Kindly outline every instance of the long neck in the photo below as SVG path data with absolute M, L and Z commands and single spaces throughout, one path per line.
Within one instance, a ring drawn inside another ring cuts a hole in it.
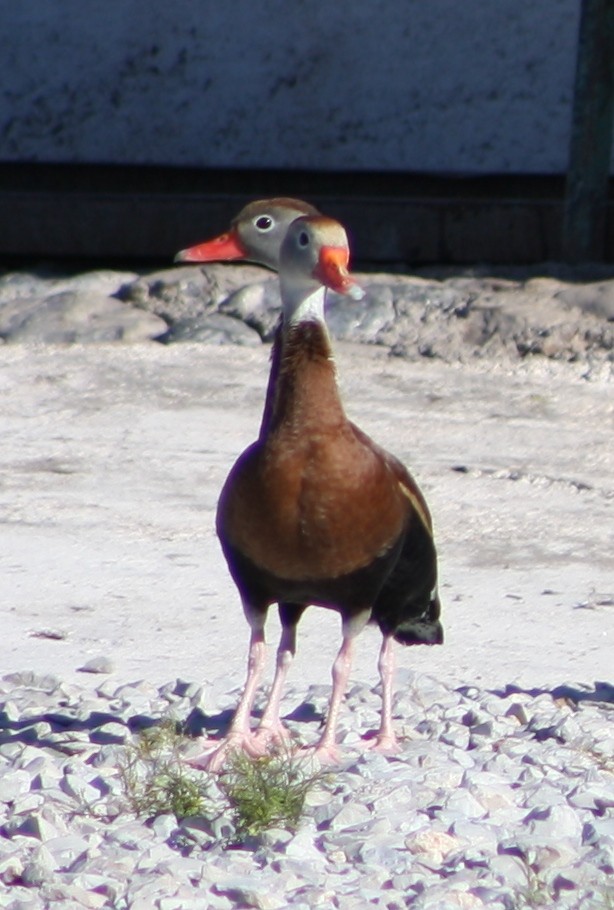
M 283 310 L 283 321 L 285 326 L 292 327 L 306 321 L 317 321 L 325 327 L 325 320 L 324 309 L 326 293 L 326 288 L 312 279 L 290 273 L 280 272 L 280 287 Z
M 310 429 L 337 426 L 346 420 L 337 385 L 335 369 L 329 337 L 324 321 L 318 318 L 301 320 L 288 325 L 285 316 L 276 336 L 267 399 L 261 430 L 261 436 L 274 431 L 282 425 L 294 432 L 304 432 Z

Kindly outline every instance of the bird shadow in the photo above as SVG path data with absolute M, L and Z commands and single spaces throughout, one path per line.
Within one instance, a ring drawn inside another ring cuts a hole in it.
M 78 751 L 79 744 L 71 740 L 70 733 L 86 733 L 90 744 L 100 746 L 125 744 L 128 738 L 160 724 L 160 718 L 145 714 L 134 714 L 127 718 L 118 715 L 112 711 L 93 711 L 82 717 L 75 717 L 60 710 L 42 711 L 38 714 L 19 718 L 10 715 L 0 703 L 0 746 L 10 743 L 18 743 L 69 754 Z M 527 688 L 512 684 L 487 690 L 492 694 L 502 699 L 521 694 L 536 698 L 545 694 L 556 700 L 565 700 L 574 705 L 589 703 L 614 706 L 614 684 L 604 681 L 595 681 L 592 686 L 562 684 L 552 687 L 539 687 Z M 223 738 L 228 731 L 234 715 L 234 707 L 212 714 L 206 714 L 200 707 L 194 707 L 180 724 L 181 730 L 189 737 Z M 322 724 L 324 716 L 309 699 L 300 703 L 284 716 L 284 720 L 302 724 Z M 263 711 L 255 710 L 252 717 L 257 720 Z
M 125 717 L 111 711 L 93 711 L 84 716 L 76 717 L 58 708 L 18 717 L 7 711 L 4 705 L 0 702 L 0 746 L 13 743 L 47 749 L 73 755 L 86 739 L 71 740 L 71 734 L 84 733 L 90 744 L 100 746 L 125 744 L 131 735 L 137 735 L 160 724 L 160 717 L 142 713 Z M 214 714 L 208 714 L 198 707 L 194 707 L 185 718 L 177 722 L 182 733 L 191 738 L 223 738 L 229 729 L 235 712 L 235 708 L 229 708 Z M 285 719 L 301 722 L 322 722 L 322 716 L 310 702 L 304 702 L 286 715 Z M 264 712 L 255 709 L 252 716 L 257 720 Z
M 182 730 L 187 736 L 195 738 L 205 735 L 209 738 L 209 734 L 214 734 L 214 738 L 218 737 L 221 738 L 228 732 L 234 713 L 234 708 L 224 710 L 216 714 L 208 715 L 200 707 L 194 707 L 189 713 L 182 723 Z
M 554 700 L 564 699 L 577 704 L 588 702 L 614 704 L 614 685 L 604 681 L 595 681 L 592 686 L 584 687 L 564 683 L 553 687 L 544 687 L 524 688 L 510 683 L 501 689 L 492 689 L 491 692 L 499 697 L 504 698 L 519 694 L 524 694 L 535 698 L 545 694 L 550 695 Z
M 216 737 L 224 738 L 229 729 L 235 712 L 235 708 L 225 710 L 213 715 L 207 715 L 200 708 L 196 707 L 188 714 L 181 727 L 188 736 L 195 737 L 212 734 Z M 315 705 L 309 701 L 304 701 L 283 716 L 283 720 L 298 723 L 313 723 L 322 724 L 324 720 L 324 715 L 316 709 Z M 252 720 L 258 721 L 264 713 L 262 709 L 255 708 L 251 713 Z
M 159 719 L 147 715 L 139 714 L 133 715 L 127 719 L 119 717 L 111 711 L 94 711 L 85 717 L 77 718 L 52 710 L 16 719 L 9 716 L 6 710 L 0 710 L 0 745 L 11 743 L 51 748 L 57 751 L 70 752 L 70 734 L 81 732 L 86 733 L 91 744 L 98 745 L 124 744 L 127 735 L 138 732 L 159 724 Z M 105 726 L 110 725 L 125 727 L 125 732 L 115 729 L 106 731 Z M 68 738 L 64 741 L 60 738 L 64 735 Z

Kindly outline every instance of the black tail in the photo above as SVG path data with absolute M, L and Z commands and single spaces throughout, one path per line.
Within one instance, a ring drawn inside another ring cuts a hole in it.
M 444 640 L 443 627 L 439 619 L 441 612 L 441 606 L 437 592 L 434 592 L 427 609 L 421 616 L 410 618 L 403 622 L 395 629 L 393 636 L 396 641 L 404 645 L 415 645 L 420 644 L 429 645 L 442 644 Z

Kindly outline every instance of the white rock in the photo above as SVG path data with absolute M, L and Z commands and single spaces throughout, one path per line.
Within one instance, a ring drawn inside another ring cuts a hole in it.
M 431 868 L 440 868 L 444 860 L 453 852 L 457 851 L 461 845 L 458 838 L 444 831 L 433 828 L 423 828 L 406 839 L 405 844 L 408 850 L 412 853 L 420 856 L 421 862 L 428 863 Z
M 152 823 L 152 829 L 160 839 L 165 840 L 170 837 L 173 832 L 177 829 L 177 818 L 172 814 L 164 814 L 156 817 Z
M 101 796 L 98 790 L 81 777 L 75 774 L 67 773 L 61 780 L 59 785 L 63 792 L 74 799 L 82 806 L 88 806 L 100 800 Z
M 16 882 L 20 879 L 24 866 L 24 858 L 20 849 L 19 845 L 3 845 L 2 855 L 0 853 L 0 882 L 8 886 Z
M 497 851 L 498 841 L 498 832 L 494 826 L 467 819 L 457 819 L 450 828 L 449 832 L 458 842 L 462 843 L 464 850 L 478 851 L 490 856 L 495 855 Z
M 10 838 L 19 835 L 31 837 L 45 843 L 58 835 L 57 829 L 40 813 L 33 813 L 35 814 L 16 815 L 5 824 L 4 830 Z
M 45 842 L 45 846 L 57 867 L 65 868 L 73 865 L 75 861 L 79 856 L 86 855 L 91 851 L 93 846 L 92 839 L 88 839 L 73 833 L 51 838 Z
M 285 851 L 288 858 L 295 858 L 310 865 L 314 865 L 319 868 L 325 865 L 325 858 L 315 845 L 312 832 L 301 828 L 287 846 Z
M 341 830 L 345 828 L 352 827 L 371 820 L 372 816 L 371 811 L 365 806 L 360 803 L 346 803 L 333 819 L 334 830 Z
M 614 817 L 607 817 L 605 818 L 596 818 L 586 823 L 583 833 L 583 842 L 589 844 L 600 844 L 604 841 L 609 841 L 610 847 L 614 846 Z
M 53 874 L 57 867 L 53 856 L 45 845 L 41 845 L 32 852 L 28 861 L 24 866 L 21 878 L 24 884 L 29 886 L 38 888 L 45 883 L 52 880 Z
M 5 303 L 0 309 L 0 332 L 7 343 L 23 342 L 32 343 L 59 343 L 119 341 L 132 342 L 149 340 L 163 334 L 167 329 L 166 323 L 157 316 L 129 306 L 114 298 L 90 291 L 82 292 L 67 290 L 43 298 L 23 298 Z
M 451 793 L 445 801 L 445 807 L 449 815 L 456 815 L 460 817 L 474 819 L 483 818 L 486 814 L 486 809 L 472 794 L 468 789 L 460 788 Z
M 582 832 L 582 824 L 576 811 L 570 806 L 563 804 L 549 805 L 542 810 L 534 809 L 527 818 L 529 830 L 542 836 L 547 835 L 551 836 L 555 842 L 565 838 L 579 839 Z
M 78 668 L 80 672 L 96 674 L 108 674 L 114 672 L 115 667 L 113 662 L 109 657 L 102 655 L 89 659 L 85 664 Z
M 13 803 L 22 796 L 30 791 L 32 779 L 30 773 L 24 770 L 15 770 L 10 775 L 0 776 L 0 802 L 5 803 Z

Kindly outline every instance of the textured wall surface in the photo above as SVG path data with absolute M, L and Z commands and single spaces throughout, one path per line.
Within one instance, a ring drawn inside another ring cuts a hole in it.
M 410 170 L 444 173 L 552 173 L 566 170 L 580 0 L 261 0 L 86 0 L 31 0 L 27 3 L 0 1 L 0 161 L 135 163 L 229 167 Z

